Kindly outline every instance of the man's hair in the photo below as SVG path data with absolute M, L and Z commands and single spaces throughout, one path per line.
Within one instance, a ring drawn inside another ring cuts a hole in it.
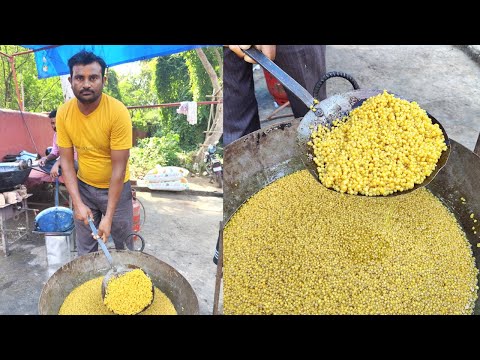
M 94 62 L 98 62 L 100 64 L 102 71 L 102 77 L 105 76 L 106 63 L 105 62 L 101 57 L 99 57 L 93 53 L 85 50 L 81 50 L 81 51 L 74 55 L 68 60 L 68 64 L 70 71 L 70 76 L 73 76 L 73 66 L 80 64 L 81 65 L 86 65 L 90 64 Z
M 55 110 L 57 109 L 53 110 L 49 113 L 48 117 L 51 118 L 55 118 L 56 116 L 57 110 Z

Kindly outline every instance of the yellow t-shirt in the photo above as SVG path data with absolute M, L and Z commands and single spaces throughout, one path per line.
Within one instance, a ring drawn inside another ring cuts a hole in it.
M 56 120 L 58 146 L 66 148 L 74 146 L 78 154 L 79 169 L 77 175 L 80 180 L 92 186 L 99 188 L 109 188 L 112 169 L 110 151 L 130 149 L 132 145 L 132 122 L 128 110 L 123 103 L 104 93 L 98 107 L 89 115 L 82 114 L 78 107 L 78 99 L 74 98 L 63 104 L 58 108 Z M 129 181 L 129 168 L 127 163 L 125 181 Z

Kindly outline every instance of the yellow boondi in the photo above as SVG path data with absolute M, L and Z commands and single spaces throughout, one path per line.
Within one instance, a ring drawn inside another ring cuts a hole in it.
M 311 133 L 312 140 L 307 143 L 313 148 L 314 160 L 321 183 L 327 187 L 343 193 L 361 194 L 369 196 L 386 195 L 411 189 L 417 184 L 421 184 L 434 170 L 442 152 L 447 149 L 444 136 L 438 124 L 433 124 L 426 112 L 416 103 L 397 98 L 385 91 L 383 93 L 369 98 L 360 106 L 352 110 L 346 118 L 335 120 L 331 129 L 320 127 Z
M 105 306 L 103 302 L 101 291 L 103 276 L 101 276 L 86 282 L 74 289 L 66 298 L 59 311 L 59 315 L 114 315 L 114 313 Z M 178 315 L 170 299 L 161 291 L 155 287 L 155 294 L 153 303 L 144 311 L 139 314 L 141 315 Z
M 104 300 L 105 305 L 116 314 L 125 315 L 133 315 L 140 312 L 144 309 L 152 302 L 153 296 L 151 279 L 140 269 L 135 269 L 118 276 L 112 276 L 106 286 L 106 292 Z
M 308 171 L 303 170 L 279 179 L 252 196 L 234 215 L 226 225 L 224 235 L 224 314 L 472 314 L 477 296 L 477 269 L 470 244 L 454 216 L 431 192 L 424 188 L 396 197 L 360 197 L 333 192 L 320 185 Z

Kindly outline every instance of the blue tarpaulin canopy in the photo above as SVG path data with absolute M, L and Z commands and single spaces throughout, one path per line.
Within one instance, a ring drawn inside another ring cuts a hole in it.
M 45 45 L 22 45 L 23 47 L 34 50 L 41 49 L 34 53 L 38 75 L 39 79 L 68 74 L 70 73 L 67 63 L 69 58 L 83 49 L 93 52 L 105 60 L 107 66 L 112 66 L 135 61 L 140 60 L 177 53 L 201 47 L 212 46 L 210 45 L 61 45 L 57 46 Z

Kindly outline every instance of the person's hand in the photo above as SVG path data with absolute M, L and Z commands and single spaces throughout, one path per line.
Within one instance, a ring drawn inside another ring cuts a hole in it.
M 51 170 L 50 175 L 53 178 L 57 178 L 59 175 L 59 169 L 60 161 L 56 161 Z
M 88 219 L 91 218 L 93 219 L 93 215 L 91 209 L 82 202 L 79 204 L 75 204 L 74 208 L 75 218 L 78 220 L 83 221 L 85 225 L 88 225 Z
M 45 166 L 46 160 L 47 162 L 47 157 L 43 157 L 39 160 L 38 164 L 41 166 Z
M 110 220 L 106 217 L 104 216 L 101 221 L 99 225 L 98 232 L 99 237 L 101 237 L 105 244 L 107 242 L 111 232 L 111 226 L 112 220 Z
M 242 58 L 247 62 L 255 64 L 256 62 L 250 57 L 246 55 L 245 54 L 241 49 L 245 50 L 249 49 L 252 45 L 228 45 L 229 49 L 233 51 L 236 55 Z M 267 57 L 271 60 L 274 60 L 276 56 L 276 45 L 253 45 Z

